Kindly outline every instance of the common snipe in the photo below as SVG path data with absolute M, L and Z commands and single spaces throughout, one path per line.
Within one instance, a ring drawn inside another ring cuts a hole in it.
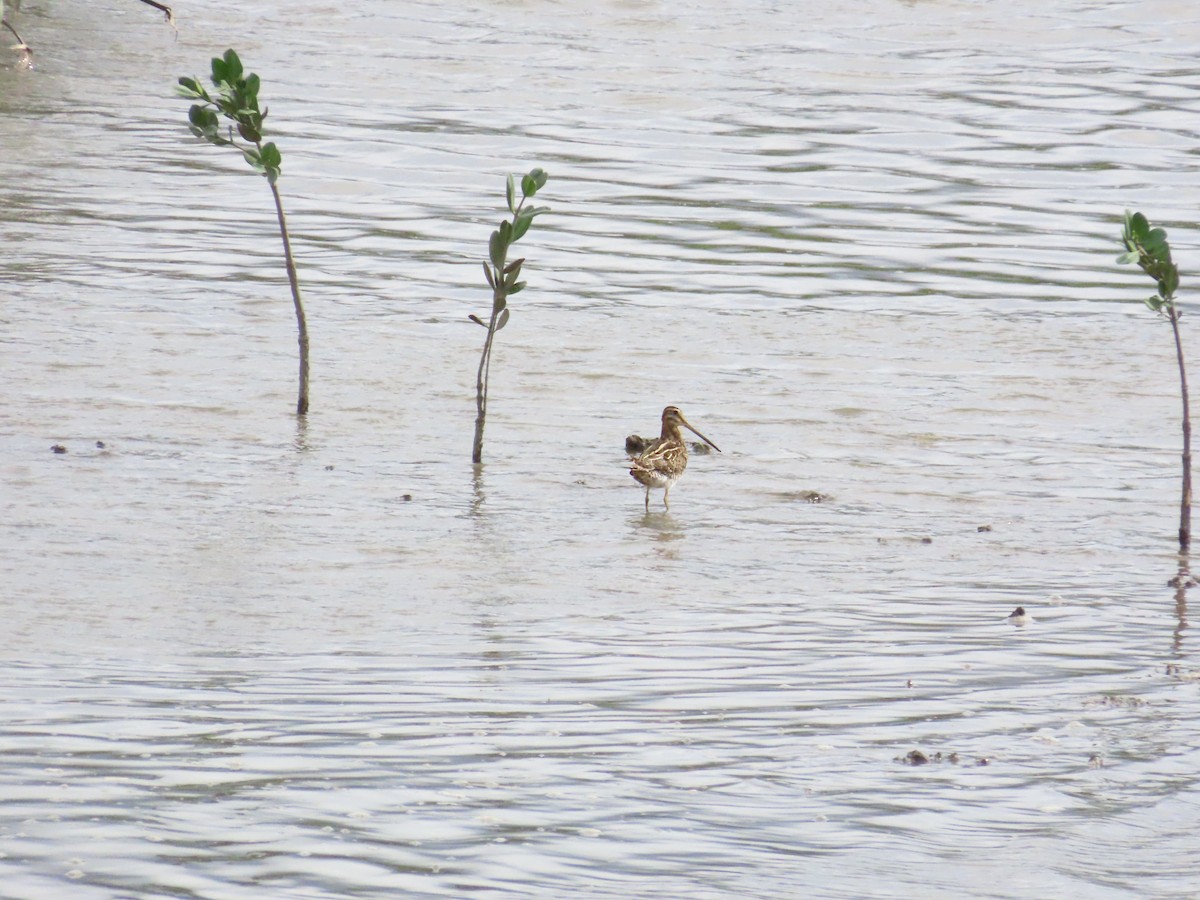
M 688 450 L 680 430 L 682 425 L 720 453 L 716 445 L 687 422 L 679 408 L 667 405 L 662 414 L 661 438 L 649 444 L 641 454 L 632 459 L 630 475 L 646 487 L 645 506 L 648 513 L 650 488 L 664 488 L 664 508 L 669 509 L 669 490 L 682 475 L 688 464 Z

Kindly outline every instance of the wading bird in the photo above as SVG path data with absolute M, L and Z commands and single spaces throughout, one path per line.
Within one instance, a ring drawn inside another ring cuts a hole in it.
M 720 453 L 720 448 L 689 424 L 678 407 L 668 406 L 663 410 L 661 436 L 631 461 L 630 475 L 646 488 L 645 505 L 648 513 L 650 488 L 664 488 L 664 508 L 669 509 L 668 497 L 670 488 L 682 475 L 688 463 L 688 450 L 680 430 L 682 425 Z

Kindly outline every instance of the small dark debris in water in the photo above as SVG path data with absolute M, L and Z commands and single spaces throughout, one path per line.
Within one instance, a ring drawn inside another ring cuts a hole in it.
M 61 444 L 53 444 L 50 449 L 53 453 L 58 454 L 65 454 L 68 452 L 66 447 Z
M 1197 579 L 1188 572 L 1182 570 L 1179 574 L 1169 580 L 1167 584 L 1172 587 L 1178 588 L 1189 589 L 1197 585 L 1198 583 Z
M 1105 764 L 1103 758 L 1096 754 L 1092 754 L 1087 761 L 1090 768 L 1102 768 Z
M 326 471 L 333 471 L 334 469 L 334 465 L 330 464 L 324 467 L 325 472 Z
M 919 766 L 934 763 L 945 763 L 957 765 L 963 761 L 957 752 L 952 752 L 945 754 L 939 751 L 928 755 L 920 750 L 914 749 L 895 761 L 914 766 Z M 991 761 L 987 758 L 978 758 L 974 764 L 979 765 L 988 765 Z
M 106 449 L 106 445 L 104 441 L 98 440 L 95 443 L 96 448 L 101 450 Z
M 1138 697 L 1119 695 L 1104 695 L 1097 698 L 1089 698 L 1083 701 L 1084 707 L 1133 708 L 1139 708 L 1147 705 L 1147 701 Z
M 1184 666 L 1177 663 L 1168 663 L 1165 667 L 1165 674 L 1178 679 L 1193 682 L 1200 681 L 1200 673 L 1195 670 L 1190 670 Z
M 411 501 L 413 498 L 411 494 L 406 493 L 401 496 L 401 500 L 407 502 Z
M 987 757 L 981 757 L 976 760 L 976 766 L 987 766 L 991 764 L 991 759 Z
M 909 679 L 906 684 L 907 689 L 908 688 L 913 688 L 914 686 L 914 682 L 910 679 Z
M 933 544 L 933 538 L 928 536 L 920 538 L 920 542 L 923 544 Z
M 799 502 L 813 504 L 818 504 L 828 502 L 833 499 L 832 495 L 826 494 L 813 490 L 800 490 L 796 491 L 787 491 L 779 492 L 777 495 L 781 500 L 789 502 Z
M 976 528 L 978 533 L 990 532 L 993 530 L 991 525 L 981 525 Z
M 1016 626 L 1023 626 L 1029 622 L 1029 617 L 1023 606 L 1019 606 L 1006 618 L 1010 623 Z

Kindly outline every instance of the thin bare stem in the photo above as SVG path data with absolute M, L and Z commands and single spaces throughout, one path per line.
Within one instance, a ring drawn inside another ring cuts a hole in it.
M 164 13 L 167 22 L 178 35 L 178 33 L 172 9 L 170 7 L 158 2 L 155 0 L 140 0 L 145 4 L 150 6 Z
M 12 49 L 19 51 L 21 55 L 20 60 L 20 65 L 27 69 L 33 68 L 33 50 L 24 41 L 12 25 L 6 20 L 0 20 L 5 28 L 9 30 L 18 42 Z
M 492 343 L 493 331 L 490 323 L 477 374 L 477 416 L 475 422 L 472 456 L 472 462 L 478 464 L 482 462 L 482 456 L 483 436 L 486 413 L 487 394 L 486 389 L 486 371 Z
M 299 388 L 297 406 L 297 414 L 302 416 L 307 414 L 309 406 L 309 341 L 306 318 L 301 296 L 296 268 L 280 194 L 273 179 L 268 178 L 275 204 L 285 257 L 285 264 L 291 290 L 298 327 L 299 360 Z
M 1190 530 L 1192 490 L 1191 481 L 1191 450 L 1190 445 L 1191 433 L 1189 403 L 1189 396 L 1184 357 L 1179 327 L 1179 313 L 1173 301 L 1168 304 L 1168 314 L 1173 330 L 1181 383 L 1183 444 L 1182 461 L 1182 490 L 1180 514 L 1179 539 L 1181 551 L 1187 551 L 1190 546 Z
M 490 362 L 500 311 L 497 298 L 503 298 L 503 284 L 501 278 L 497 277 L 493 297 L 493 310 L 487 326 L 487 333 L 477 375 L 477 414 L 473 444 L 472 461 L 477 464 L 482 462 L 483 435 L 486 418 L 488 386 L 490 378 Z

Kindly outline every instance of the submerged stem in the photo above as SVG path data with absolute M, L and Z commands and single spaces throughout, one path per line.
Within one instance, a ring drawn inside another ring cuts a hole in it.
M 1190 444 L 1191 434 L 1188 387 L 1184 357 L 1179 328 L 1179 313 L 1173 301 L 1168 304 L 1168 314 L 1173 330 L 1181 383 L 1183 444 L 1182 461 L 1182 489 L 1180 513 L 1179 540 L 1181 551 L 1189 550 L 1192 489 L 1191 482 L 1191 451 Z
M 268 178 L 275 204 L 284 252 L 286 269 L 291 290 L 298 327 L 299 361 L 299 385 L 297 407 L 297 414 L 302 416 L 307 414 L 309 406 L 309 341 L 305 311 L 303 305 L 288 231 L 280 193 L 273 179 Z
M 499 314 L 497 299 L 503 289 L 501 278 L 497 272 L 493 300 L 493 309 L 487 327 L 487 333 L 477 375 L 477 414 L 472 455 L 473 463 L 478 464 L 482 462 L 483 435 L 486 418 L 488 385 L 490 376 L 490 358 L 494 342 Z

